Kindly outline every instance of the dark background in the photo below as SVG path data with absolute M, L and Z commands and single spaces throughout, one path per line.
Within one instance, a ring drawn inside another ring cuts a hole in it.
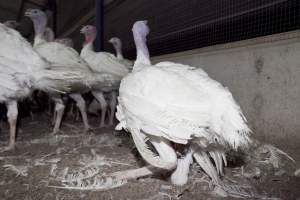
M 104 50 L 113 52 L 111 45 L 106 41 L 113 36 L 121 37 L 123 44 L 125 56 L 131 58 L 135 58 L 135 50 L 131 30 L 132 24 L 137 20 L 148 20 L 151 30 L 148 42 L 152 56 L 160 55 L 225 43 L 247 39 L 300 29 L 300 0 L 150 0 L 104 0 L 105 7 L 104 26 Z M 76 49 L 80 51 L 83 41 L 83 37 L 78 33 L 81 26 L 87 24 L 94 24 L 95 20 L 95 0 L 81 0 L 79 1 L 71 0 L 0 0 L 0 21 L 4 21 L 10 19 L 15 19 L 22 22 L 19 29 L 25 37 L 32 39 L 33 33 L 32 25 L 30 20 L 23 16 L 24 11 L 28 8 L 40 8 L 48 11 L 49 16 L 54 15 L 50 21 L 50 25 L 55 29 L 57 37 L 70 37 L 74 39 Z

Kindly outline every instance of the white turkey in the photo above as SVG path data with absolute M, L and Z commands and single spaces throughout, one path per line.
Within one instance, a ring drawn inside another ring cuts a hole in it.
M 133 62 L 129 60 L 124 58 L 122 50 L 122 42 L 118 37 L 114 37 L 109 40 L 109 41 L 113 46 L 115 50 L 117 59 L 121 60 L 119 61 L 121 62 L 130 70 L 132 70 L 133 64 Z
M 75 71 L 82 74 L 84 78 L 77 82 L 73 82 L 69 96 L 76 102 L 79 109 L 81 113 L 84 125 L 86 131 L 91 130 L 88 121 L 86 110 L 86 106 L 85 101 L 81 95 L 83 93 L 87 92 L 92 89 L 92 87 L 96 86 L 100 87 L 104 79 L 104 77 L 98 74 L 93 74 L 91 69 L 88 64 L 84 61 L 74 49 L 66 46 L 66 45 L 56 42 L 49 42 L 45 41 L 44 37 L 44 33 L 47 25 L 47 18 L 46 14 L 42 11 L 38 9 L 30 9 L 26 11 L 25 15 L 29 17 L 33 21 L 35 32 L 34 45 L 34 49 L 44 58 L 51 63 L 61 67 L 56 67 L 55 70 L 60 71 Z M 57 114 L 56 119 L 54 130 L 53 133 L 58 133 L 65 107 L 64 103 L 60 97 L 55 97 L 52 99 L 56 102 L 55 110 Z
M 137 57 L 132 72 L 123 79 L 120 86 L 119 95 L 119 104 L 117 107 L 117 118 L 120 122 L 116 129 L 119 130 L 124 129 L 130 132 L 135 143 L 136 147 L 141 155 L 150 165 L 160 169 L 169 170 L 175 170 L 171 177 L 172 182 L 178 185 L 182 185 L 187 182 L 189 167 L 194 158 L 201 167 L 209 176 L 215 185 L 226 191 L 230 190 L 221 180 L 218 176 L 223 174 L 223 166 L 227 164 L 223 147 L 227 145 L 234 149 L 247 147 L 251 140 L 249 136 L 251 132 L 246 123 L 246 120 L 238 104 L 236 103 L 228 89 L 224 87 L 218 82 L 210 78 L 203 70 L 185 65 L 169 62 L 162 62 L 155 65 L 151 65 L 148 49 L 146 45 L 146 37 L 149 31 L 146 21 L 138 21 L 134 25 L 132 30 L 137 51 Z M 118 178 L 130 178 L 151 173 L 151 171 L 146 167 L 139 171 L 120 172 L 115 174 Z M 178 159 L 176 153 L 170 142 L 178 144 L 186 145 L 189 149 L 183 158 Z M 148 141 L 152 144 L 156 151 L 155 153 L 149 149 Z M 214 164 L 211 162 L 210 157 L 214 160 Z
M 85 43 L 81 51 L 81 56 L 90 66 L 95 73 L 104 73 L 111 77 L 111 81 L 108 82 L 106 86 L 101 88 L 101 92 L 111 92 L 110 109 L 109 121 L 109 125 L 113 125 L 113 121 L 114 117 L 117 98 L 117 92 L 121 79 L 129 72 L 125 65 L 118 60 L 115 56 L 109 53 L 105 52 L 95 52 L 93 48 L 93 43 L 95 39 L 97 34 L 96 27 L 91 25 L 87 25 L 81 29 L 81 33 L 85 35 Z M 101 114 L 101 118 L 100 127 L 104 126 L 105 122 L 106 108 L 107 104 L 102 93 L 101 97 L 103 101 L 99 101 L 102 110 Z
M 55 35 L 53 29 L 49 27 L 45 28 L 43 38 L 43 39 L 48 42 L 56 42 L 67 46 L 73 48 L 73 43 L 72 39 L 68 38 L 55 38 Z M 51 115 L 53 108 L 51 99 L 49 99 L 48 103 L 49 111 L 48 109 L 48 114 Z M 73 113 L 72 111 L 76 109 L 73 107 L 77 106 L 72 103 L 71 106 L 72 109 L 70 111 L 67 115 L 69 115 L 69 114 L 73 115 Z M 42 94 L 37 92 L 38 96 Z M 54 117 L 53 122 L 55 122 L 55 114 Z M 77 115 L 77 112 L 76 113 Z
M 50 63 L 43 59 L 35 52 L 30 44 L 16 31 L 0 23 L 0 70 L 0 101 L 6 104 L 8 109 L 7 115 L 10 126 L 10 138 L 8 147 L 4 150 L 9 150 L 15 148 L 16 123 L 18 114 L 17 101 L 28 97 L 32 91 L 36 89 L 50 93 L 55 93 L 68 91 L 69 83 L 74 80 L 81 79 L 81 75 L 70 72 L 57 72 L 50 69 L 51 68 Z

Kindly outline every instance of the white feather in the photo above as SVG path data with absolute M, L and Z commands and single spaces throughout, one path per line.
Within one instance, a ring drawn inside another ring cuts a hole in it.
M 18 63 L 18 66 L 22 66 L 21 70 L 22 69 L 28 69 L 34 70 L 41 69 L 45 69 L 50 67 L 50 65 L 34 51 L 29 42 L 28 42 L 16 31 L 0 23 L 0 31 L 1 45 L 0 50 L 1 60 L 5 58 L 6 59 Z
M 120 106 L 122 110 L 126 109 L 126 116 L 120 117 L 120 113 L 116 114 L 121 118 L 125 119 L 129 117 L 135 120 L 142 130 L 145 125 L 150 126 L 154 126 L 159 132 L 148 134 L 159 134 L 175 142 L 181 143 L 185 143 L 194 136 L 203 137 L 208 137 L 211 131 L 216 133 L 235 148 L 249 142 L 248 135 L 250 132 L 240 108 L 234 100 L 230 92 L 220 84 L 209 77 L 205 72 L 187 66 L 181 67 L 170 62 L 168 64 L 152 66 L 145 66 L 142 70 L 134 72 L 123 79 L 120 88 Z
M 119 81 L 123 77 L 128 74 L 128 69 L 121 63 L 117 60 L 115 56 L 109 53 L 105 52 L 94 52 L 92 47 L 91 44 L 86 44 L 82 50 L 80 56 L 89 64 L 93 71 L 101 73 L 105 73 L 113 75 L 119 77 Z

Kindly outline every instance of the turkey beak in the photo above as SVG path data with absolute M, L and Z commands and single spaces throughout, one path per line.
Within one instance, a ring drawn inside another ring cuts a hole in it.
M 30 17 L 32 13 L 32 10 L 31 9 L 27 9 L 25 13 L 25 16 Z
M 112 39 L 108 40 L 109 43 L 113 43 L 113 39 L 111 38 Z
M 85 34 L 86 32 L 86 27 L 82 27 L 82 29 L 80 31 L 81 34 Z

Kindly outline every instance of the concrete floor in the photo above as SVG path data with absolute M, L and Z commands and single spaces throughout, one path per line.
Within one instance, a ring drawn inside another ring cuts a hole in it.
M 84 169 L 92 163 L 97 163 L 97 170 L 91 180 L 96 177 L 101 178 L 106 174 L 122 170 L 137 168 L 145 164 L 135 149 L 131 139 L 125 132 L 115 132 L 112 128 L 104 129 L 96 129 L 94 134 L 88 135 L 82 133 L 82 123 L 71 120 L 65 120 L 62 127 L 63 133 L 55 137 L 48 134 L 51 132 L 48 116 L 40 115 L 42 116 L 36 116 L 34 120 L 27 118 L 21 120 L 16 151 L 0 153 L 0 199 L 27 200 L 39 199 L 43 200 L 50 199 L 60 200 L 95 199 L 151 199 L 155 200 L 164 199 L 233 199 L 232 197 L 222 198 L 216 196 L 207 182 L 209 179 L 197 165 L 192 165 L 188 184 L 182 187 L 177 187 L 171 184 L 166 174 L 159 174 L 153 177 L 142 178 L 138 180 L 129 181 L 118 187 L 111 189 L 112 185 L 107 185 L 101 190 L 90 190 L 68 189 L 58 188 L 62 186 L 62 177 L 66 177 L 66 174 L 72 175 L 85 174 Z M 267 197 L 277 197 L 280 199 L 296 199 L 300 197 L 300 178 L 288 174 L 276 176 L 271 173 L 262 173 L 261 178 L 248 178 L 240 176 L 240 167 L 232 165 L 226 169 L 226 174 L 223 180 L 237 185 L 251 185 L 253 191 Z M 8 138 L 8 128 L 5 124 L 0 135 L 0 142 L 1 146 L 5 145 Z M 98 118 L 91 117 L 91 122 L 95 127 L 98 123 Z M 293 152 L 293 156 L 300 153 L 299 152 Z M 288 150 L 287 145 L 283 150 Z

